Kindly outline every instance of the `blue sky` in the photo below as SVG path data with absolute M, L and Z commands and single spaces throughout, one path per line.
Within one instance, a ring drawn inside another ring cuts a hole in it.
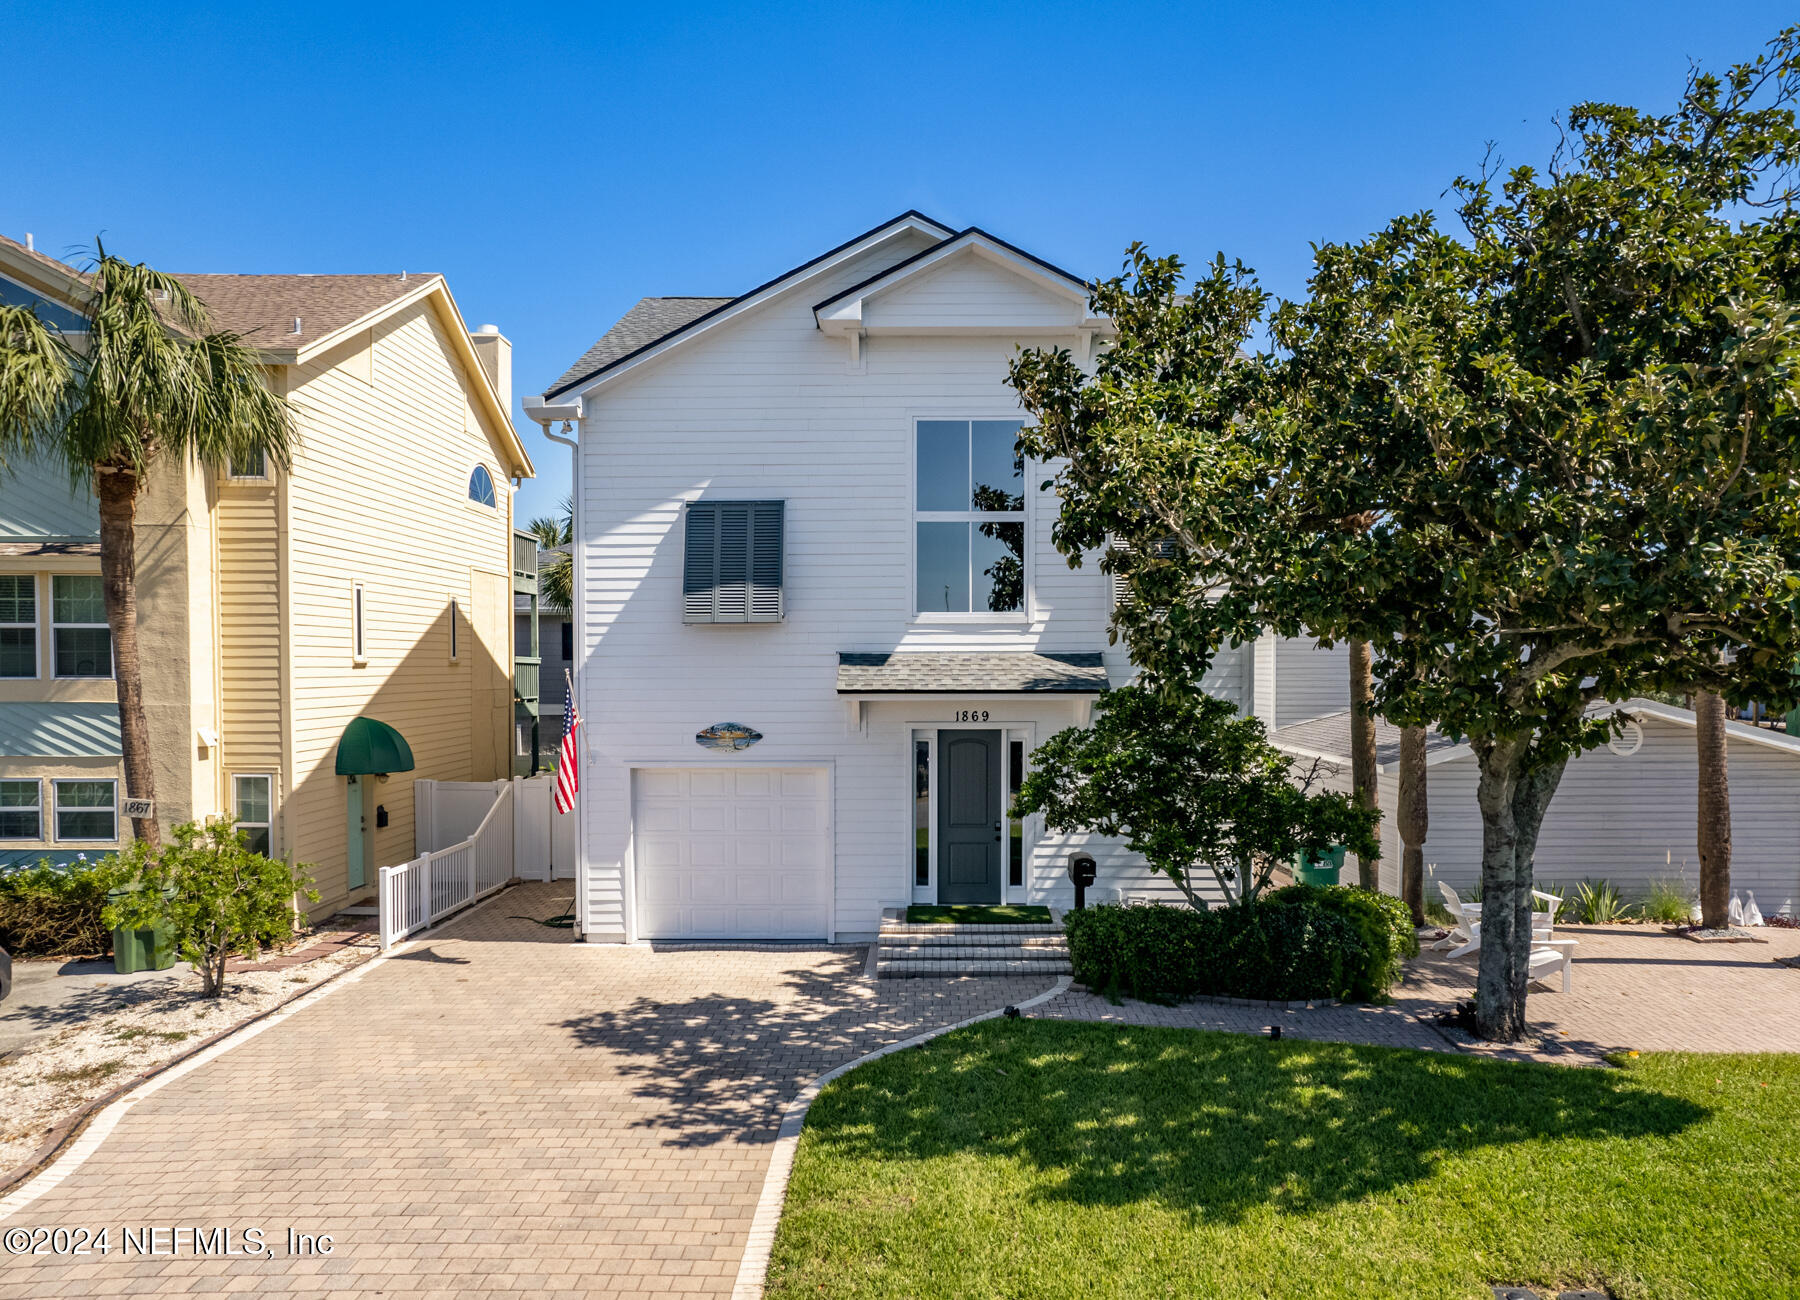
M 737 293 L 906 208 L 985 228 L 1082 275 L 1111 274 L 1132 239 L 1198 262 L 1220 248 L 1256 267 L 1277 293 L 1302 288 L 1313 242 L 1359 236 L 1398 212 L 1443 205 L 1443 189 L 1494 141 L 1509 161 L 1541 161 L 1554 138 L 1552 115 L 1581 98 L 1667 106 L 1692 59 L 1713 67 L 1752 55 L 1793 13 L 1777 3 L 1114 5 L 1097 4 L 529 5 L 104 5 L 62 0 L 10 19 L 0 103 L 8 125 L 0 231 L 73 258 L 101 232 L 113 251 L 175 271 L 443 271 L 470 324 L 498 323 L 514 342 L 516 392 L 538 392 L 641 295 Z M 520 516 L 551 511 L 568 489 L 566 456 L 520 419 L 541 477 L 526 487 Z

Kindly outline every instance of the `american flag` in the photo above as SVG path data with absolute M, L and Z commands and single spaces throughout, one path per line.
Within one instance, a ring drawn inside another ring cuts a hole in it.
M 582 721 L 576 708 L 572 683 L 566 697 L 563 736 L 560 745 L 555 787 L 555 806 L 558 813 L 568 813 L 573 809 L 576 795 L 579 789 L 578 750 L 577 731 Z

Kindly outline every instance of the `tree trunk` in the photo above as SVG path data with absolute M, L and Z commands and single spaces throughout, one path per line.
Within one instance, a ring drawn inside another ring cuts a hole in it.
M 1478 801 L 1483 821 L 1481 940 L 1476 999 L 1477 1033 L 1491 1041 L 1514 1042 L 1524 1035 L 1532 917 L 1533 856 L 1541 823 L 1565 766 L 1564 760 L 1526 772 L 1524 764 L 1530 738 L 1510 738 L 1478 744 Z
M 1710 692 L 1696 692 L 1694 699 L 1698 766 L 1697 813 L 1701 923 L 1709 929 L 1727 929 L 1729 922 L 1730 871 L 1732 848 L 1729 796 L 1725 704 L 1721 697 Z
M 1363 808 L 1376 808 L 1378 804 L 1376 760 L 1375 720 L 1370 708 L 1372 689 L 1372 670 L 1370 646 L 1366 640 L 1352 639 L 1349 644 L 1350 702 L 1350 743 L 1354 800 Z M 1358 878 L 1360 887 L 1370 890 L 1378 889 L 1378 857 L 1366 859 L 1358 855 Z
M 128 470 L 98 467 L 94 480 L 99 509 L 104 600 L 113 644 L 113 663 L 127 797 L 156 800 L 151 744 L 144 705 L 137 628 L 134 538 L 135 501 L 139 485 L 136 474 Z M 154 850 L 160 848 L 160 834 L 154 807 L 150 818 L 132 818 L 133 834 Z
M 1403 843 L 1401 897 L 1411 911 L 1415 927 L 1424 925 L 1424 846 L 1428 831 L 1428 816 L 1426 754 L 1426 730 L 1421 727 L 1407 727 L 1402 730 L 1400 739 L 1397 810 L 1397 827 Z

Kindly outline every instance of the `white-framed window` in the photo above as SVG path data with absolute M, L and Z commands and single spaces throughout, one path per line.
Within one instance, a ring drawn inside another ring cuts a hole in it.
M 42 796 L 42 783 L 37 779 L 0 779 L 0 840 L 42 841 L 43 837 Z
M 0 578 L 0 679 L 36 678 L 39 674 L 38 665 L 37 593 L 35 574 L 2 574 Z
M 367 662 L 366 633 L 366 605 L 365 590 L 362 583 L 356 582 L 352 584 L 351 599 L 351 646 L 353 663 L 362 664 Z
M 268 478 L 268 461 L 266 453 L 259 448 L 239 456 L 234 456 L 229 459 L 227 469 L 228 478 L 235 481 L 267 482 Z
M 955 420 L 921 419 L 915 423 L 915 609 L 920 616 L 949 615 L 1024 616 L 1027 590 L 1023 460 L 1015 449 L 1021 420 Z
M 117 782 L 113 780 L 55 780 L 55 839 L 60 842 L 75 841 L 113 842 L 117 840 Z
M 453 597 L 449 603 L 448 615 L 449 629 L 449 660 L 454 663 L 459 659 L 460 643 L 460 627 L 461 617 L 459 600 Z
M 497 508 L 497 499 L 493 479 L 488 469 L 483 465 L 477 464 L 472 471 L 468 487 L 468 497 L 474 503 L 490 508 Z
M 238 830 L 246 834 L 249 850 L 270 857 L 272 841 L 272 776 L 267 774 L 234 774 L 232 780 L 233 813 Z
M 52 644 L 54 675 L 58 678 L 110 678 L 113 674 L 111 633 L 106 616 L 102 578 L 97 574 L 57 574 L 52 576 Z

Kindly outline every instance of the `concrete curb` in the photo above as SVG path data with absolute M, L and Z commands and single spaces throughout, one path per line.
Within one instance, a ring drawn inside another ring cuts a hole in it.
M 776 1230 L 784 1205 L 799 1138 L 809 1107 L 826 1085 L 864 1064 L 925 1043 L 950 1032 L 1002 1016 L 1004 1009 L 996 1009 L 883 1047 L 822 1074 L 806 1085 L 787 1106 L 778 1132 L 732 1293 L 732 1300 L 762 1300 Z M 1050 989 L 1016 1005 L 1020 1012 L 1039 1006 L 1069 990 L 1071 977 L 1063 974 Z
M 343 987 L 362 979 L 370 970 L 406 950 L 439 937 L 438 931 L 429 931 L 347 968 L 234 1026 L 224 1030 L 89 1103 L 53 1129 L 48 1141 L 21 1167 L 0 1181 L 0 1223 L 17 1213 L 73 1175 L 126 1116 L 132 1105 Z M 506 896 L 511 884 L 458 916 L 458 920 Z

